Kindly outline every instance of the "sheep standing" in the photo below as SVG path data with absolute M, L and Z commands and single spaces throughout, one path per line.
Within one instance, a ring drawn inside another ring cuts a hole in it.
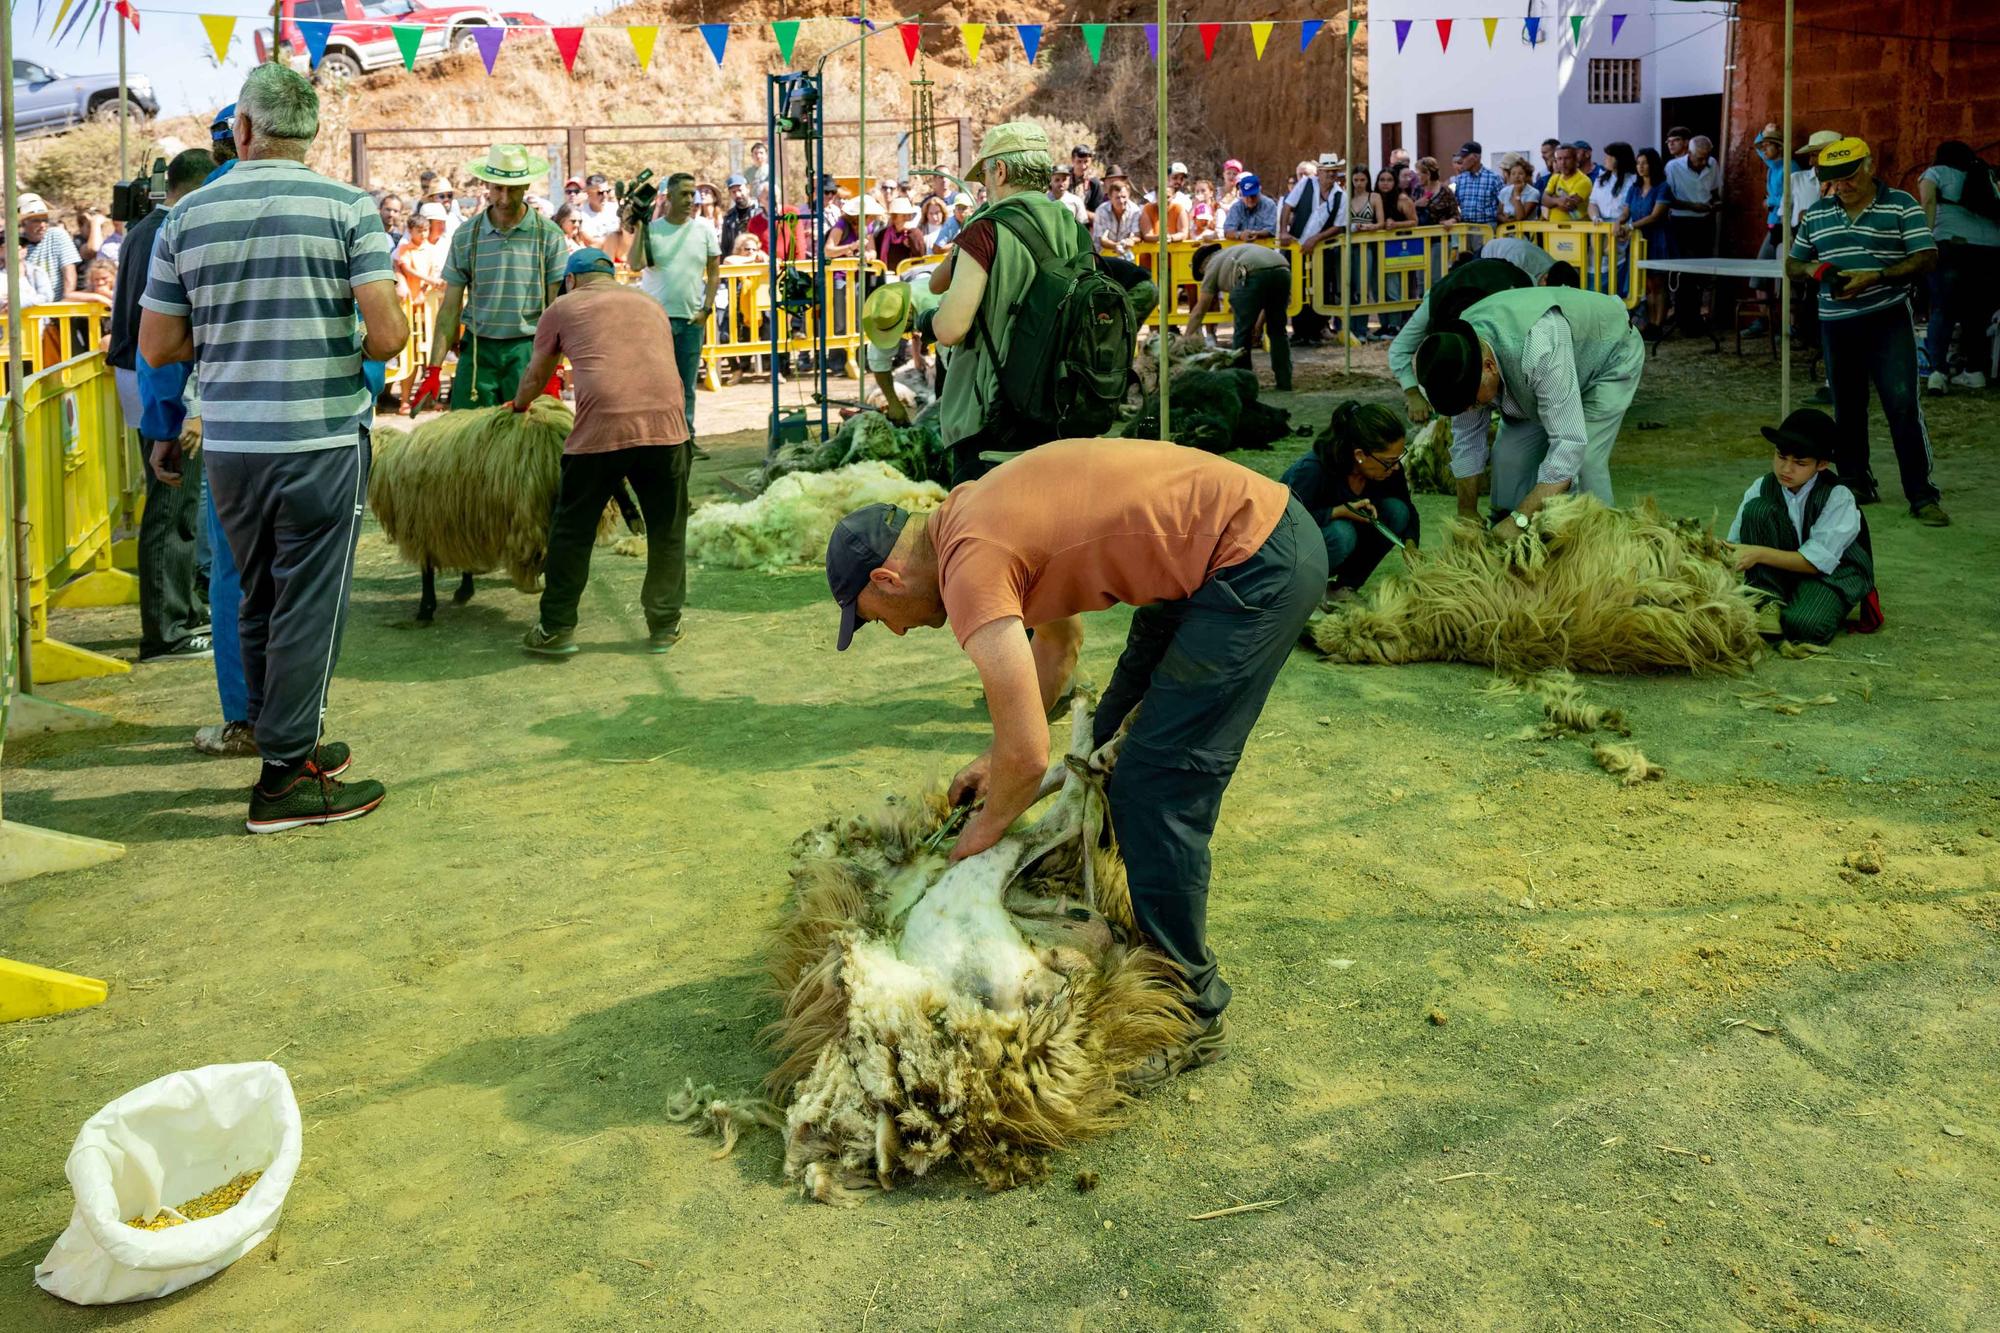
M 546 558 L 550 519 L 560 479 L 560 458 L 574 421 L 572 409 L 555 398 L 538 397 L 525 414 L 504 407 L 448 412 L 406 433 L 377 432 L 368 490 L 369 505 L 403 559 L 422 568 L 423 584 L 417 621 L 431 622 L 436 608 L 434 573 L 439 567 L 465 570 L 454 600 L 462 604 L 472 598 L 474 573 L 503 569 L 520 592 L 537 592 Z

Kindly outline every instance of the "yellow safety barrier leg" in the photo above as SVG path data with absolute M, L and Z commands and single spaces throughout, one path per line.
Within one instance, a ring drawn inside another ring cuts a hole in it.
M 0 1023 L 44 1016 L 93 1006 L 102 1003 L 108 996 L 106 982 L 0 957 Z M 16 827 L 10 824 L 4 827 L 10 841 Z
M 67 608 L 136 605 L 139 601 L 139 586 L 137 578 L 132 574 L 116 568 L 103 568 L 85 573 L 56 589 L 50 594 L 53 605 Z

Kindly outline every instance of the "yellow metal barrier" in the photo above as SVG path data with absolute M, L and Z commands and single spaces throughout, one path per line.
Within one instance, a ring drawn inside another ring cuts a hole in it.
M 26 487 L 25 507 L 29 517 L 29 591 L 34 679 L 39 683 L 130 671 L 126 662 L 49 638 L 47 616 L 49 605 L 105 605 L 136 601 L 136 580 L 113 565 L 114 521 L 123 502 L 129 444 L 112 374 L 101 352 L 93 351 L 29 376 L 23 385 Z
M 1492 230 L 1480 224 L 1455 224 L 1344 234 L 1316 248 L 1311 282 L 1312 308 L 1323 317 L 1338 318 L 1343 311 L 1341 279 L 1348 281 L 1347 310 L 1353 316 L 1410 311 L 1420 305 L 1429 285 L 1442 277 L 1459 251 L 1477 248 L 1492 237 Z
M 1635 280 L 1636 265 L 1646 257 L 1646 245 L 1643 235 L 1634 231 L 1623 244 L 1617 238 L 1615 224 L 1590 222 L 1517 222 L 1502 225 L 1499 234 L 1528 240 L 1544 248 L 1554 259 L 1569 262 L 1579 271 L 1582 288 L 1616 295 L 1630 308 L 1636 308 L 1643 294 L 1644 282 Z
M 101 349 L 111 308 L 97 301 L 77 300 L 26 307 L 23 312 L 22 338 L 24 359 L 28 373 L 33 374 L 84 353 Z
M 1166 244 L 1166 282 L 1161 280 L 1158 242 L 1134 242 L 1129 258 L 1152 276 L 1159 300 L 1145 324 L 1156 328 L 1164 318 L 1173 327 L 1184 325 L 1186 315 L 1192 311 L 1200 285 L 1193 272 L 1193 255 L 1211 242 L 1171 241 Z M 1304 258 L 1296 242 L 1254 241 L 1250 242 L 1222 242 L 1223 249 L 1238 244 L 1251 244 L 1284 251 L 1291 261 L 1291 290 L 1287 314 L 1296 316 L 1304 307 L 1310 257 Z M 1233 320 L 1226 291 L 1204 317 L 1204 325 L 1224 324 Z M 1117 254 L 1112 248 L 1101 253 Z
M 710 390 L 720 389 L 720 363 L 725 359 L 771 354 L 772 348 L 771 327 L 763 320 L 772 314 L 768 266 L 726 265 L 721 266 L 721 289 L 727 292 L 727 324 L 721 337 L 713 326 L 707 332 L 703 350 L 702 383 Z M 826 350 L 854 353 L 861 347 L 860 314 L 865 293 L 858 277 L 865 270 L 871 280 L 886 277 L 887 267 L 875 260 L 846 259 L 827 261 L 820 310 L 827 312 Z M 778 350 L 781 355 L 818 351 L 818 311 L 790 312 L 779 310 Z M 787 262 L 780 269 L 810 273 L 812 265 L 805 262 Z M 849 358 L 850 374 L 858 373 L 858 359 Z M 756 312 L 757 320 L 739 318 L 741 311 Z

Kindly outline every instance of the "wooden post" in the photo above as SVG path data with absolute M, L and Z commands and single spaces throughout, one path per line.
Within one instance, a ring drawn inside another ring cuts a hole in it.
M 1168 110 L 1169 106 L 1168 71 L 1172 44 L 1167 23 L 1167 0 L 1157 0 L 1156 17 L 1161 49 L 1156 66 L 1156 141 L 1157 189 L 1155 278 L 1161 289 L 1155 294 L 1160 317 L 1156 353 L 1160 440 L 1170 442 L 1170 345 L 1175 296 L 1171 272 L 1167 221 L 1169 204 Z
M 29 606 L 29 564 L 25 453 L 25 367 L 22 354 L 23 293 L 20 246 L 14 241 L 20 221 L 13 211 L 18 198 L 17 141 L 13 79 L 0 83 L 0 153 L 5 155 L 0 170 L 0 205 L 8 210 L 5 278 L 9 313 L 6 321 L 8 418 L 5 441 L 6 465 L 0 469 L 10 530 L 6 549 L 11 566 L 5 594 L 0 594 L 0 618 L 13 622 L 6 626 L 10 648 L 0 687 L 0 731 L 13 695 L 32 691 L 32 625 Z M 12 12 L 0 24 L 0 65 L 12 70 Z
M 1789 257 L 1792 238 L 1792 205 L 1791 201 L 1794 31 L 1794 0 L 1786 0 L 1785 9 L 1781 142 L 1784 156 L 1783 189 L 1781 200 L 1781 244 L 1779 250 L 1781 273 L 1779 279 L 1779 317 L 1781 404 L 1780 419 L 1789 414 L 1791 389 L 1790 352 L 1792 310 L 1790 277 L 1782 271 Z

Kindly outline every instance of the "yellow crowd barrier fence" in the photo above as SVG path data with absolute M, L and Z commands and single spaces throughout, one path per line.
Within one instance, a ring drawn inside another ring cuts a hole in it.
M 1583 289 L 1617 295 L 1629 309 L 1636 308 L 1644 292 L 1644 281 L 1637 277 L 1636 265 L 1647 257 L 1644 234 L 1635 231 L 1620 240 L 1615 224 L 1591 222 L 1516 222 L 1501 225 L 1499 234 L 1528 240 L 1544 248 L 1552 258 L 1570 263 L 1579 271 Z

